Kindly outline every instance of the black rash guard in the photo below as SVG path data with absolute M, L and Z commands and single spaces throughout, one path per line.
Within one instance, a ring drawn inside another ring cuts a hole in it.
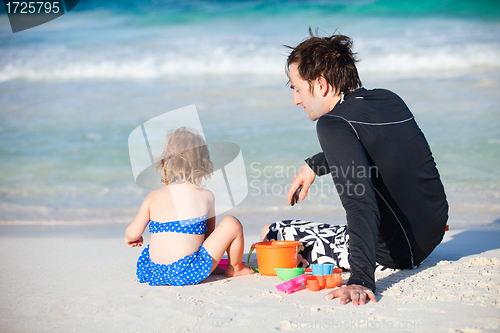
M 448 217 L 448 205 L 442 183 L 428 144 L 409 109 L 400 97 L 390 91 L 381 89 L 368 90 L 361 88 L 348 94 L 328 113 L 320 117 L 317 122 L 317 134 L 323 151 L 305 161 L 319 177 L 330 172 L 346 212 L 351 272 L 348 285 L 355 284 L 367 287 L 375 291 L 374 271 L 376 262 L 390 268 L 413 268 L 420 264 L 441 241 L 444 234 Z

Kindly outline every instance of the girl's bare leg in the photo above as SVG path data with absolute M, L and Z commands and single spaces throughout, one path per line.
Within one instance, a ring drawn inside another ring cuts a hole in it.
M 212 267 L 212 272 L 216 267 L 226 251 L 228 255 L 228 266 L 226 270 L 226 276 L 236 276 L 254 274 L 253 270 L 249 268 L 241 262 L 243 256 L 244 246 L 243 228 L 240 222 L 233 216 L 226 216 L 205 241 L 204 246 L 207 251 L 211 256 L 213 260 Z

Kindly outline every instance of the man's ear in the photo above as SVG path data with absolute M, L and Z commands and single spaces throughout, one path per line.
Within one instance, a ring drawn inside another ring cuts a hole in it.
M 317 80 L 319 88 L 319 92 L 320 96 L 325 97 L 326 97 L 331 90 L 332 89 L 324 77 L 320 76 Z

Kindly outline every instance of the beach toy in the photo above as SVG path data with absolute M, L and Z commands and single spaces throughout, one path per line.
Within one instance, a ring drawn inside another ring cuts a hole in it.
M 218 266 L 225 270 L 227 269 L 228 263 L 228 259 L 221 259 L 219 262 Z
M 283 281 L 287 281 L 292 279 L 300 275 L 304 274 L 305 270 L 305 269 L 300 267 L 296 267 L 294 268 L 274 268 L 279 278 Z
M 312 272 L 312 274 L 318 276 L 325 275 L 329 275 L 333 273 L 342 273 L 342 269 L 336 268 L 335 269 L 333 264 L 313 264 L 311 265 L 310 265 Z
M 310 265 L 312 270 L 312 274 L 318 276 L 323 275 L 327 275 L 332 274 L 334 267 L 334 265 L 332 264 L 313 264 L 311 265 Z
M 318 280 L 317 276 L 308 276 L 306 279 L 306 288 L 311 291 L 318 291 L 321 289 L 319 280 Z
M 317 276 L 317 280 L 319 281 L 319 285 L 321 289 L 325 288 L 326 286 L 326 276 L 322 275 L 318 275 L 320 276 Z
M 334 288 L 338 286 L 342 280 L 342 278 L 340 274 L 335 273 L 335 274 L 328 275 L 325 277 L 326 281 L 326 288 L 329 289 Z
M 305 273 L 302 274 L 294 278 L 276 286 L 277 290 L 285 292 L 289 294 L 296 291 L 301 289 L 304 282 L 306 282 L 306 277 Z
M 228 265 L 228 259 L 221 259 L 219 262 L 218 267 L 222 268 L 222 269 L 226 270 Z M 241 262 L 244 263 L 243 259 Z
M 297 255 L 302 247 L 301 242 L 295 241 L 266 241 L 255 243 L 251 246 L 248 256 L 249 267 L 255 271 L 263 275 L 276 276 L 277 274 L 274 268 L 296 268 L 298 259 Z M 250 266 L 250 262 L 251 254 L 255 248 L 257 251 L 257 255 L 258 269 Z
M 307 276 L 306 281 L 306 288 L 311 291 L 318 291 L 325 288 L 329 289 L 334 288 L 338 286 L 342 280 L 341 274 L 336 273 L 328 275 L 319 275 Z

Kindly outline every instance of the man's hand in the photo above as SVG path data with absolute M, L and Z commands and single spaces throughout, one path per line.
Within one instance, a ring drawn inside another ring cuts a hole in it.
M 288 198 L 287 205 L 292 205 L 292 206 L 300 200 L 304 200 L 306 197 L 309 188 L 314 181 L 316 176 L 314 172 L 307 163 L 306 163 L 293 178 L 292 183 L 290 189 L 288 193 Z M 298 196 L 296 193 L 300 186 L 302 186 L 298 194 Z
M 335 298 L 340 298 L 340 304 L 345 305 L 349 299 L 351 300 L 354 306 L 360 305 L 364 305 L 368 299 L 375 303 L 377 302 L 375 295 L 373 291 L 365 287 L 353 284 L 348 286 L 338 288 L 324 296 L 324 300 L 331 300 Z

